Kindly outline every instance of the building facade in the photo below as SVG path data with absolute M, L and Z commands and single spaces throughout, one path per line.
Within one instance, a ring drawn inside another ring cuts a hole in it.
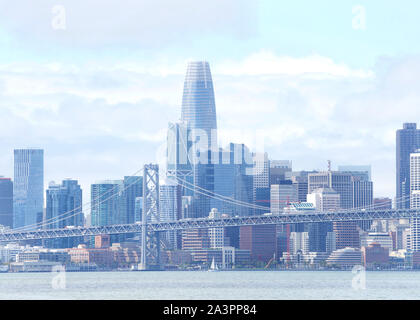
M 37 229 L 37 223 L 41 223 L 43 218 L 44 196 L 44 151 L 41 149 L 16 149 L 14 152 L 14 172 L 13 195 L 13 228 L 27 227 L 30 230 Z
M 11 228 L 13 228 L 13 181 L 9 178 L 0 177 L 0 225 Z
M 403 128 L 398 130 L 396 133 L 396 205 L 398 209 L 410 208 L 410 154 L 416 151 L 416 149 L 420 148 L 420 131 L 417 127 L 416 123 L 404 123 Z

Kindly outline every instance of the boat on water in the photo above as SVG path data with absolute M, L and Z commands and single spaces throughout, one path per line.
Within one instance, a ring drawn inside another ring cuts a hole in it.
M 209 269 L 207 270 L 210 272 L 220 271 L 219 270 L 217 264 L 215 264 L 215 260 L 213 257 L 212 262 L 212 263 Z

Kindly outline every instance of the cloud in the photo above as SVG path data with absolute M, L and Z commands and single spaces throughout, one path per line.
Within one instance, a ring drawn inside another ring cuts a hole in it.
M 359 70 L 354 70 L 344 64 L 335 63 L 332 59 L 315 54 L 307 57 L 298 58 L 287 56 L 279 56 L 268 50 L 263 50 L 250 55 L 241 61 L 228 61 L 218 66 L 216 70 L 217 73 L 239 76 L 248 75 L 305 75 L 312 78 L 327 77 L 349 77 L 366 78 L 374 76 L 371 71 Z
M 122 0 L 118 1 L 104 0 L 93 0 L 89 1 L 75 0 L 58 3 L 52 0 L 33 3 L 21 0 L 16 0 L 12 2 L 0 2 L 0 20 L 4 29 L 19 39 L 28 41 L 37 47 L 55 45 L 86 48 L 105 47 L 124 45 L 131 47 L 148 48 L 161 48 L 173 43 L 188 43 L 195 36 L 206 34 L 223 34 L 241 38 L 256 32 L 256 2 L 247 0 L 238 0 L 228 1 L 218 0 L 208 1 L 180 0 L 176 1 L 166 0 L 145 1 L 133 0 Z M 65 29 L 52 27 L 58 23 L 63 23 L 65 20 Z
M 420 122 L 419 93 L 420 56 L 381 58 L 372 70 L 356 71 L 347 66 L 341 67 L 329 58 L 308 58 L 307 61 L 322 61 L 329 67 L 324 70 L 313 66 L 303 58 L 287 58 L 270 55 L 275 62 L 270 75 L 267 69 L 254 67 L 250 72 L 244 68 L 261 55 L 257 54 L 238 62 L 230 70 L 223 67 L 229 64 L 224 61 L 210 61 L 214 80 L 219 136 L 224 145 L 230 142 L 246 143 L 252 148 L 261 148 L 261 142 L 272 159 L 288 159 L 293 161 L 294 169 L 326 169 L 326 159 L 333 160 L 333 167 L 343 164 L 372 164 L 376 196 L 392 196 L 395 188 L 395 132 L 405 122 Z M 161 157 L 166 135 L 167 122 L 178 120 L 180 116 L 183 78 L 184 61 L 175 61 L 171 64 L 150 64 L 130 62 L 108 64 L 82 64 L 64 65 L 54 61 L 46 64 L 25 63 L 0 65 L 0 105 L 3 121 L 0 131 L 3 140 L 0 152 L 0 167 L 5 175 L 13 176 L 12 151 L 15 147 L 41 147 L 45 148 L 45 182 L 71 177 L 80 179 L 85 192 L 90 189 L 90 183 L 105 178 L 121 178 L 138 170 L 145 163 L 158 161 Z M 300 61 L 304 65 L 295 73 L 283 68 L 285 61 Z M 319 77 L 308 77 L 308 72 L 319 72 Z

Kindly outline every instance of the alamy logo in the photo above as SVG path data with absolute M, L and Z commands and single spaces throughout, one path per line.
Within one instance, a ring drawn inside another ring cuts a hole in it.
M 53 15 L 51 23 L 52 28 L 55 30 L 65 30 L 66 28 L 66 11 L 64 6 L 62 5 L 55 5 L 52 9 L 52 11 L 51 11 Z
M 66 289 L 66 274 L 65 267 L 62 265 L 56 265 L 58 266 L 53 266 L 51 271 L 54 275 L 51 282 L 51 285 L 53 289 L 58 290 Z
M 366 272 L 364 267 L 360 265 L 353 266 L 352 273 L 355 274 L 355 275 L 352 280 L 352 288 L 355 290 L 362 290 L 366 289 Z

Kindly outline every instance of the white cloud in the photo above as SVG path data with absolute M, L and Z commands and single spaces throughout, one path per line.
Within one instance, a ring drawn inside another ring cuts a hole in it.
M 327 77 L 345 77 L 368 78 L 373 77 L 373 72 L 364 70 L 354 70 L 343 64 L 338 64 L 329 58 L 318 55 L 313 55 L 306 57 L 298 58 L 287 56 L 276 56 L 273 52 L 266 50 L 261 51 L 250 55 L 241 61 L 227 61 L 217 66 L 216 73 L 240 76 L 247 75 L 290 75 L 294 76 L 301 75 L 317 79 L 321 79 Z
M 211 62 L 215 88 L 219 135 L 224 144 L 231 142 L 244 142 L 253 148 L 262 140 L 272 159 L 292 159 L 295 169 L 325 169 L 327 159 L 331 159 L 334 166 L 344 163 L 372 164 L 376 195 L 391 196 L 394 192 L 395 131 L 405 122 L 420 122 L 420 95 L 419 91 L 420 57 L 409 57 L 380 61 L 373 71 L 359 71 L 336 64 L 330 59 L 320 57 L 307 59 L 278 57 L 265 53 L 253 55 L 226 69 L 226 62 Z M 0 172 L 12 176 L 12 150 L 16 147 L 36 146 L 46 148 L 46 182 L 71 177 L 81 179 L 85 190 L 89 190 L 89 184 L 101 178 L 117 178 L 134 172 L 147 162 L 155 161 L 165 142 L 167 122 L 179 120 L 181 107 L 184 62 L 175 61 L 173 70 L 167 62 L 152 68 L 141 62 L 109 65 L 63 65 L 53 62 L 46 64 L 17 64 L 0 66 L 0 107 L 3 119 L 0 134 L 3 140 L 0 152 Z M 320 78 L 307 77 L 308 72 L 319 72 Z M 268 61 L 273 63 L 272 72 L 268 74 Z M 299 71 L 293 71 L 285 62 L 289 62 Z M 270 59 L 261 59 L 264 55 Z

